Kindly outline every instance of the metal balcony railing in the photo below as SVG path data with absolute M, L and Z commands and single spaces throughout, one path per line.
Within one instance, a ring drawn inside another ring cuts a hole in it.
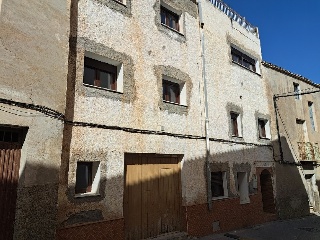
M 300 160 L 303 161 L 320 161 L 320 156 L 319 147 L 318 143 L 302 142 L 298 142 L 298 148 L 300 156 Z
M 243 17 L 231 8 L 221 0 L 209 0 L 215 7 L 227 15 L 232 20 L 237 22 L 248 31 L 250 32 L 259 38 L 259 35 L 258 28 L 254 26 L 247 21 L 246 21 L 245 17 Z

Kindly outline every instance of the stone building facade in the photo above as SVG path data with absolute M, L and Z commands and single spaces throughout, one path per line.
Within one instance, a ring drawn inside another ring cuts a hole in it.
M 0 192 L 0 239 L 54 239 L 57 216 L 57 202 L 62 142 L 63 122 L 55 118 L 48 117 L 48 115 L 53 116 L 58 112 L 63 113 L 65 110 L 69 23 L 69 2 L 64 0 L 48 1 L 36 1 L 0 0 L 0 73 L 1 77 L 0 100 Z
M 274 123 L 271 128 L 276 166 L 277 185 L 276 185 L 278 214 L 280 218 L 285 218 L 300 217 L 310 213 L 309 207 L 312 207 L 314 211 L 319 211 L 319 170 L 318 165 L 320 160 L 319 145 L 318 147 L 320 136 L 318 126 L 320 114 L 318 110 L 320 102 L 319 91 L 320 86 L 301 76 L 290 72 L 271 63 L 263 62 L 263 68 L 264 78 L 268 87 L 268 97 L 271 115 L 271 121 Z
M 1 75 L 0 106 L 0 202 L 5 202 L 0 207 L 0 239 L 143 239 L 175 232 L 192 236 L 202 236 L 248 226 L 280 218 L 302 216 L 309 213 L 309 203 L 315 211 L 319 211 L 319 171 L 316 167 L 319 159 L 318 138 L 319 101 L 316 93 L 320 86 L 307 79 L 262 60 L 258 30 L 220 0 L 153 0 L 143 1 L 121 0 L 59 0 L 46 3 L 0 0 L 0 71 Z
M 272 121 L 269 110 L 266 86 L 261 73 L 261 49 L 257 30 L 220 1 L 194 1 L 152 0 L 146 1 L 82 0 L 73 2 L 71 8 L 70 48 L 66 108 L 66 124 L 64 129 L 58 200 L 58 239 L 89 239 L 93 236 L 98 239 L 140 239 L 177 231 L 193 236 L 201 236 L 260 223 L 276 218 L 274 202 L 274 167 L 270 126 Z M 206 112 L 209 122 L 206 129 Z M 206 146 L 206 132 L 209 142 Z

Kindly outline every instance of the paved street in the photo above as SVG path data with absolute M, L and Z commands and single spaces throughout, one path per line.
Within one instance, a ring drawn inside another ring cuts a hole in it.
M 231 231 L 227 233 L 213 235 L 201 238 L 198 239 L 203 240 L 230 240 L 234 239 L 245 240 L 320 240 L 320 215 L 312 215 L 307 217 L 295 219 L 280 221 L 280 220 L 260 225 L 255 226 L 250 228 L 242 229 L 235 231 Z

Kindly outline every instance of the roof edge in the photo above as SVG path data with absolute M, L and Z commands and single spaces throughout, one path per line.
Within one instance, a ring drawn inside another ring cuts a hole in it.
M 295 78 L 302 81 L 306 83 L 314 86 L 320 88 L 320 84 L 315 83 L 311 80 L 307 78 L 302 76 L 303 75 L 296 74 L 289 71 L 274 64 L 264 61 L 262 61 L 262 65 L 266 67 L 274 70 L 284 74 L 291 77 Z

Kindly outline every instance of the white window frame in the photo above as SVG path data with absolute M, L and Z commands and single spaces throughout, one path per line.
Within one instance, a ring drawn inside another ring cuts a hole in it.
M 213 197 L 212 196 L 212 200 L 222 199 L 224 198 L 228 198 L 228 191 L 227 176 L 227 172 L 225 171 L 211 171 L 214 172 L 222 172 L 223 188 L 224 194 L 223 196 Z
M 179 22 L 178 20 L 179 26 L 179 31 L 175 29 L 171 28 L 170 27 L 166 25 L 161 23 L 161 19 L 160 21 L 161 25 L 166 27 L 172 30 L 181 34 L 184 34 L 183 29 L 184 29 L 183 12 L 180 10 L 178 10 L 165 3 L 161 0 L 160 2 L 160 6 L 170 11 L 179 16 Z
M 179 88 L 180 94 L 179 96 L 180 102 L 179 104 L 171 102 L 170 102 L 163 100 L 163 102 L 166 102 L 175 104 L 185 106 L 187 106 L 187 91 L 186 82 L 183 82 L 179 80 L 173 78 L 165 75 L 162 75 L 162 81 L 164 80 L 175 83 L 179 84 Z M 163 94 L 163 92 L 160 93 Z M 161 97 L 162 99 L 162 94 Z
M 85 57 L 86 57 L 102 62 L 112 65 L 117 67 L 117 82 L 116 86 L 117 86 L 116 92 L 124 93 L 123 92 L 123 86 L 124 78 L 123 80 L 124 71 L 124 67 L 122 63 L 111 59 L 91 52 L 85 51 Z M 84 86 L 87 86 L 95 88 L 107 90 L 111 91 L 113 90 L 98 87 L 83 83 Z
M 259 139 L 262 139 L 271 140 L 271 138 L 270 123 L 268 119 L 261 118 L 257 118 L 259 119 L 256 121 L 258 121 L 257 126 L 258 124 L 258 131 Z M 262 121 L 264 121 L 265 125 L 265 130 L 266 136 L 265 138 L 261 138 L 260 135 L 259 124 L 259 120 Z
M 241 114 L 235 111 L 230 111 L 229 116 L 230 122 L 231 120 L 231 114 L 235 114 L 237 115 L 237 119 L 236 117 L 237 124 L 238 136 L 233 135 L 233 131 L 232 131 L 231 132 L 231 136 L 237 138 L 241 138 L 243 137 L 242 133 L 242 129 Z M 233 125 L 232 121 L 230 125 L 231 129 L 231 130 L 233 130 Z
M 100 166 L 101 166 L 100 162 L 96 161 L 93 161 L 92 164 L 92 178 L 91 191 L 89 192 L 83 193 L 79 193 L 75 194 L 75 196 L 76 198 L 81 197 L 92 196 L 96 196 L 100 195 L 99 192 L 101 176 L 101 171 Z M 75 179 L 75 187 L 76 185 L 76 178 Z M 78 163 L 77 161 L 76 165 Z M 88 162 L 90 162 L 89 160 Z M 74 176 L 76 177 L 78 176 Z

